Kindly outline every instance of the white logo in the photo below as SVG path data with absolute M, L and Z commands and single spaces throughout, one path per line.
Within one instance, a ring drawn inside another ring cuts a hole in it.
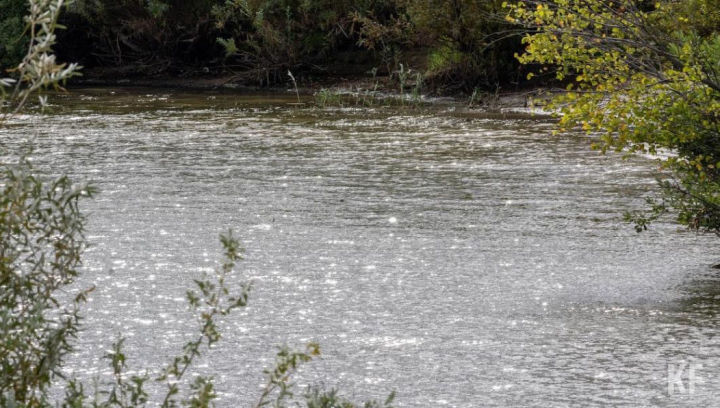
M 696 363 L 690 363 L 686 361 L 681 361 L 673 363 L 668 363 L 667 374 L 667 389 L 668 395 L 681 394 L 692 394 L 695 392 L 697 383 L 702 383 L 702 378 L 698 376 L 698 371 L 703 368 L 702 364 Z

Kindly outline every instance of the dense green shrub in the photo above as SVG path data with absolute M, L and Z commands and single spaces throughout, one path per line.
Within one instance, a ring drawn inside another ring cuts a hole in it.
M 64 358 L 71 350 L 70 340 L 77 335 L 79 324 L 79 308 L 87 293 L 82 291 L 69 298 L 62 291 L 77 278 L 81 254 L 86 245 L 83 235 L 84 219 L 78 208 L 78 199 L 91 194 L 92 189 L 73 185 L 66 176 L 45 183 L 33 175 L 29 163 L 23 162 L 15 165 L 3 164 L 0 168 L 0 185 L 4 186 L 0 194 L 0 332 L 2 336 L 0 343 L 0 406 L 7 407 L 18 403 L 25 407 L 43 406 L 47 398 L 47 389 L 58 375 Z
M 512 5 L 510 19 L 521 23 L 534 30 L 523 39 L 528 48 L 520 57 L 522 62 L 555 65 L 558 79 L 573 78 L 566 92 L 557 97 L 551 105 L 562 113 L 560 124 L 564 128 L 578 127 L 599 138 L 594 146 L 603 151 L 643 152 L 656 157 L 665 174 L 661 183 L 662 197 L 654 200 L 648 214 L 628 214 L 627 219 L 635 222 L 637 231 L 643 231 L 649 222 L 669 210 L 676 215 L 679 222 L 693 229 L 720 233 L 720 78 L 720 21 L 718 0 L 658 1 L 650 5 L 627 0 L 524 0 Z
M 520 51 L 519 38 L 508 36 L 511 25 L 503 19 L 500 0 L 360 0 L 206 0 L 192 1 L 166 0 L 78 0 L 66 18 L 70 27 L 63 41 L 66 45 L 61 52 L 68 58 L 79 58 L 88 65 L 131 67 L 125 72 L 139 74 L 189 71 L 208 72 L 208 68 L 233 72 L 237 78 L 271 84 L 288 82 L 287 69 L 299 74 L 332 75 L 339 72 L 361 75 L 372 68 L 377 68 L 376 72 L 396 79 L 400 64 L 421 73 L 429 83 L 453 91 L 471 91 L 478 87 L 493 90 L 524 78 L 513 53 Z
M 26 32 L 25 49 L 19 52 L 22 56 L 18 62 L 5 72 L 0 72 L 0 125 L 10 115 L 16 113 L 24 107 L 31 97 L 48 88 L 59 89 L 66 80 L 78 74 L 79 67 L 76 63 L 66 64 L 57 62 L 53 50 L 56 40 L 55 32 L 59 26 L 57 22 L 64 0 L 30 0 L 28 13 L 25 19 L 28 28 Z M 39 94 L 40 105 L 45 105 L 45 98 Z
M 394 11 L 393 1 L 301 0 L 234 0 L 212 9 L 219 29 L 222 33 L 219 42 L 225 47 L 228 64 L 251 70 L 260 70 L 267 75 L 270 83 L 280 75 L 284 79 L 286 69 L 310 71 L 322 71 L 327 63 L 333 63 L 337 52 L 345 50 L 358 50 L 358 37 L 354 26 L 358 16 L 377 16 L 383 18 Z
M 168 71 L 179 72 L 186 65 L 208 65 L 220 54 L 220 47 L 216 45 L 210 13 L 212 7 L 216 2 L 212 0 L 189 1 L 171 0 L 78 0 L 70 6 L 64 18 L 69 28 L 62 38 L 59 53 L 66 58 L 80 61 L 91 66 L 125 66 L 132 67 L 131 73 L 148 74 Z
M 186 68 L 222 67 L 234 71 L 261 71 L 265 79 L 272 77 L 270 82 L 285 81 L 287 69 L 316 69 L 333 60 L 338 50 L 359 49 L 352 25 L 354 13 L 382 15 L 393 9 L 392 2 L 367 0 L 359 2 L 320 0 L 230 0 L 226 1 L 212 0 L 186 1 L 174 0 L 77 0 L 65 17 L 70 28 L 63 38 L 61 53 L 67 58 L 78 58 L 88 65 L 133 67 L 131 72 L 141 74 L 179 71 Z
M 22 35 L 25 25 L 23 21 L 23 16 L 27 14 L 27 0 L 0 0 L 0 75 L 6 70 L 17 65 L 21 59 L 25 50 L 27 49 L 27 38 Z
M 469 92 L 476 87 L 493 90 L 501 85 L 520 80 L 519 65 L 514 58 L 514 54 L 521 50 L 519 38 L 505 35 L 512 27 L 502 19 L 503 9 L 501 0 L 399 0 L 406 7 L 411 20 L 416 27 L 418 38 L 423 38 L 428 46 L 426 78 L 442 85 L 447 84 L 453 89 L 462 89 Z

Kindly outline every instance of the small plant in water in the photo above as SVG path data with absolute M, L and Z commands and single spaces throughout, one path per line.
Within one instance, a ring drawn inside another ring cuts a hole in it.
M 406 87 L 410 85 L 410 79 L 413 73 L 413 69 L 407 68 L 401 63 L 397 72 L 398 82 L 400 92 L 399 97 L 401 106 L 405 106 L 406 100 L 409 99 L 413 107 L 419 107 L 422 101 L 422 87 L 424 80 L 422 73 L 418 72 L 414 72 L 414 82 L 409 98 L 408 97 L 405 92 Z
M 400 63 L 399 66 L 399 70 L 397 71 L 399 87 L 401 102 L 404 106 L 405 85 L 409 76 L 410 70 L 405 70 L 404 64 Z
M 315 103 L 318 107 L 323 108 L 330 106 L 343 106 L 343 96 L 337 91 L 324 88 L 315 93 L 314 96 Z
M 296 80 L 294 76 L 290 70 L 289 69 L 287 73 L 293 84 L 297 99 L 297 103 L 300 103 L 300 97 L 298 88 Z
M 468 105 L 469 109 L 473 107 L 475 102 L 478 98 L 481 91 L 478 87 L 475 87 L 469 99 Z
M 421 95 L 423 81 L 423 77 L 420 72 L 416 72 L 415 77 L 415 84 L 413 88 L 412 95 L 412 101 L 415 106 L 417 106 L 421 103 L 422 93 Z

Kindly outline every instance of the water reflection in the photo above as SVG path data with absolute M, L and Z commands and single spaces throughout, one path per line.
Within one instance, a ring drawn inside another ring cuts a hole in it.
M 553 135 L 551 121 L 529 117 L 503 117 L 451 112 L 445 106 L 422 111 L 385 108 L 324 110 L 286 105 L 293 97 L 97 89 L 77 92 L 55 99 L 56 114 L 35 123 L 35 161 L 39 171 L 95 181 L 102 193 L 85 207 L 91 215 L 88 235 L 94 245 L 88 253 L 85 283 L 99 286 L 87 310 L 86 329 L 72 367 L 87 378 L 105 369 L 100 357 L 118 331 L 128 336 L 133 368 L 160 364 L 188 338 L 183 293 L 194 277 L 217 258 L 217 233 L 233 226 L 248 249 L 242 276 L 257 283 L 248 308 L 227 322 L 225 339 L 206 363 L 208 372 L 216 373 L 224 407 L 253 398 L 276 344 L 320 341 L 326 357 L 303 372 L 299 382 L 319 381 L 379 398 L 395 387 L 402 406 L 625 406 L 713 404 L 720 385 L 711 377 L 694 396 L 671 396 L 666 393 L 667 361 L 679 358 L 701 359 L 709 373 L 720 368 L 720 348 L 716 342 L 715 281 L 705 268 L 718 258 L 712 250 L 717 238 L 695 235 L 663 222 L 639 236 L 621 220 L 623 211 L 641 208 L 645 192 L 654 185 L 652 163 L 642 158 L 624 160 L 590 151 L 585 136 Z M 20 123 L 0 135 L 11 147 L 29 127 Z
M 690 278 L 689 282 L 682 284 L 679 288 L 683 295 L 678 301 L 678 311 L 684 313 L 691 315 L 699 315 L 697 319 L 690 319 L 693 321 L 700 319 L 705 320 L 707 319 L 706 323 L 717 323 L 716 319 L 720 310 L 720 271 L 709 267 L 707 272 L 699 274 Z

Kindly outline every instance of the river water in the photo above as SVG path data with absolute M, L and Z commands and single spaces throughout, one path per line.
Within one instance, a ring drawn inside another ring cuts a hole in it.
M 291 103 L 293 98 L 221 93 L 187 93 L 164 90 L 81 89 L 53 99 L 54 112 L 46 116 L 21 116 L 0 135 L 13 148 L 29 133 L 35 140 L 34 160 L 39 171 L 92 181 L 101 193 L 83 206 L 89 216 L 88 237 L 93 246 L 87 253 L 81 284 L 98 286 L 85 310 L 84 330 L 67 370 L 86 379 L 109 372 L 102 356 L 119 333 L 125 336 L 130 368 L 140 370 L 161 366 L 192 336 L 197 326 L 188 313 L 183 295 L 195 277 L 213 267 L 221 252 L 217 234 L 231 227 L 246 248 L 240 279 L 255 282 L 249 306 L 223 320 L 223 340 L 200 363 L 197 372 L 215 374 L 221 407 L 248 406 L 259 396 L 263 369 L 271 366 L 277 344 L 300 346 L 309 341 L 320 342 L 324 357 L 303 367 L 296 380 L 301 389 L 311 383 L 339 389 L 353 399 L 382 398 L 394 389 L 400 407 L 557 406 L 710 406 L 720 401 L 720 353 L 719 340 L 720 282 L 710 265 L 718 261 L 717 238 L 690 233 L 667 221 L 640 235 L 621 220 L 623 211 L 643 208 L 643 197 L 654 188 L 654 162 L 640 157 L 627 160 L 591 151 L 587 136 L 554 134 L 549 118 L 460 112 L 448 105 L 421 110 L 383 107 L 320 109 Z M 687 363 L 679 379 L 671 374 L 672 393 L 668 393 L 668 371 L 677 372 L 677 363 Z M 696 378 L 687 379 L 691 364 Z

